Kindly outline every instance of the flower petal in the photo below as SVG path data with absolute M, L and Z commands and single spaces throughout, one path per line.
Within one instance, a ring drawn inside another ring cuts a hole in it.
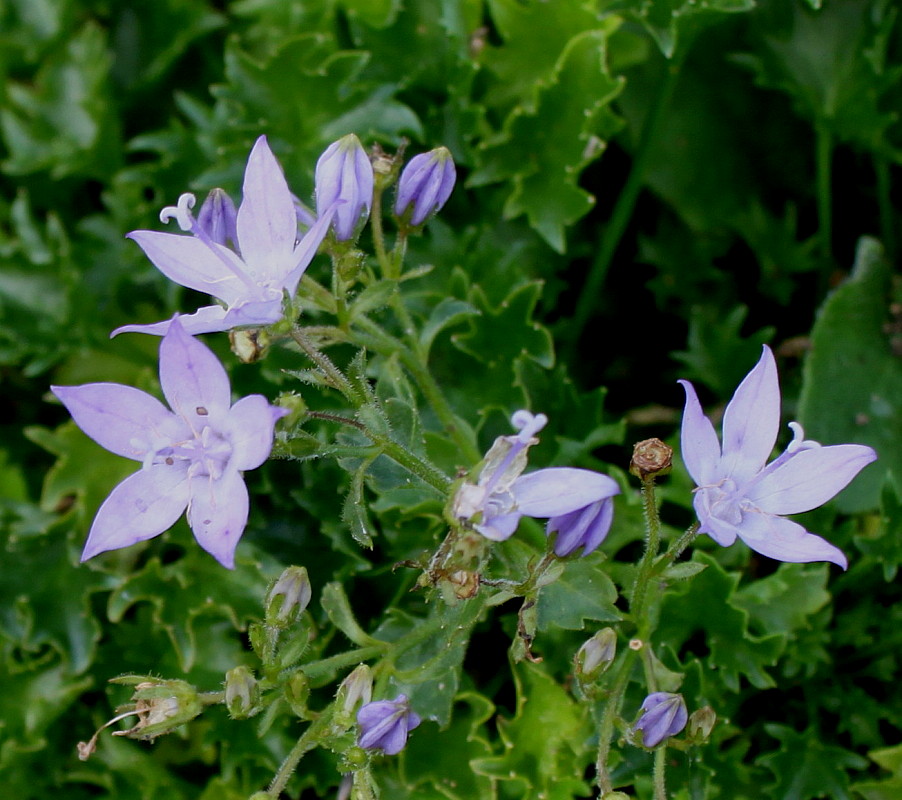
M 275 422 L 288 413 L 287 409 L 278 408 L 270 405 L 263 395 L 251 395 L 241 399 L 232 406 L 221 426 L 221 432 L 227 436 L 232 446 L 231 465 L 238 470 L 248 470 L 257 468 L 269 457 L 272 447 Z
M 230 330 L 240 326 L 265 326 L 279 321 L 283 315 L 281 295 L 276 295 L 272 299 L 252 302 L 244 302 L 227 309 L 218 305 L 203 307 L 192 314 L 178 316 L 184 332 L 193 335 Z M 138 332 L 153 335 L 165 335 L 170 328 L 171 319 L 156 323 L 146 324 L 136 324 L 121 326 L 111 333 L 111 338 L 126 332 Z
M 766 470 L 746 488 L 746 497 L 764 512 L 782 515 L 800 513 L 813 509 L 827 502 L 846 486 L 866 465 L 877 459 L 877 453 L 868 446 L 848 444 L 827 446 L 795 451 L 774 470 Z
M 761 358 L 740 384 L 726 408 L 723 423 L 723 456 L 720 469 L 721 477 L 731 478 L 739 485 L 752 478 L 763 468 L 773 449 L 778 434 L 780 411 L 780 390 L 775 360 L 770 349 L 764 345 Z
M 244 177 L 242 201 L 237 215 L 237 234 L 242 256 L 258 283 L 277 280 L 289 270 L 298 230 L 295 206 L 281 167 L 269 147 L 265 136 L 259 136 L 249 156 Z
M 180 320 L 177 316 L 172 320 L 169 330 L 160 345 L 160 377 L 161 387 L 170 407 L 193 427 L 224 419 L 230 407 L 230 387 L 226 371 L 211 350 L 183 330 Z
M 700 489 L 694 495 L 693 504 L 700 523 L 699 532 L 707 534 L 719 544 L 726 547 L 732 545 L 739 534 L 738 529 L 733 525 L 719 518 L 712 513 L 709 507 L 712 493 L 716 493 L 717 489 Z
M 740 537 L 752 549 L 761 554 L 781 561 L 793 563 L 804 563 L 820 561 L 829 561 L 847 569 L 848 562 L 842 551 L 819 536 L 809 532 L 799 524 L 779 516 L 762 512 L 751 511 L 745 513 L 742 521 L 738 527 Z
M 503 514 L 496 516 L 484 523 L 473 525 L 480 534 L 493 541 L 504 541 L 509 538 L 516 530 L 520 520 L 523 515 L 519 512 L 510 512 L 512 513 Z
M 51 386 L 51 390 L 65 406 L 80 429 L 108 451 L 141 462 L 153 447 L 155 440 L 180 438 L 189 432 L 185 424 L 154 397 L 133 387 L 110 383 L 94 383 L 78 386 Z
M 512 485 L 511 489 L 514 494 L 518 512 L 533 517 L 554 517 L 566 514 L 581 508 L 598 500 L 618 494 L 620 490 L 616 482 L 608 476 L 588 470 L 573 468 L 546 468 L 517 478 Z
M 704 414 L 693 386 L 686 380 L 679 381 L 685 390 L 686 398 L 681 429 L 681 449 L 684 462 L 690 475 L 698 486 L 703 486 L 715 482 L 719 476 L 717 470 L 721 456 L 721 447 L 712 423 Z
M 278 277 L 279 283 L 289 294 L 293 296 L 297 288 L 298 283 L 317 252 L 320 245 L 327 234 L 338 205 L 337 203 L 329 207 L 325 211 L 303 236 L 293 252 L 289 271 L 283 276 Z
M 607 498 L 562 516 L 552 518 L 546 527 L 546 534 L 557 533 L 554 543 L 554 552 L 561 558 L 573 553 L 577 548 L 582 547 L 582 556 L 589 555 L 603 542 L 610 528 L 613 517 L 613 499 Z
M 154 264 L 164 275 L 180 285 L 211 295 L 229 304 L 233 304 L 248 293 L 248 284 L 238 276 L 245 272 L 245 266 L 234 252 L 215 243 L 212 248 L 195 236 L 142 230 L 127 233 L 127 238 L 134 240 Z
M 108 550 L 123 548 L 158 535 L 172 526 L 184 512 L 188 502 L 188 482 L 185 468 L 155 465 L 133 474 L 116 486 L 101 506 L 93 523 L 80 561 L 84 561 Z
M 234 553 L 238 542 L 246 527 L 249 509 L 248 492 L 241 474 L 236 470 L 229 469 L 217 481 L 205 476 L 195 476 L 191 482 L 191 496 L 188 508 L 188 522 L 200 546 L 224 566 L 230 569 L 234 567 Z

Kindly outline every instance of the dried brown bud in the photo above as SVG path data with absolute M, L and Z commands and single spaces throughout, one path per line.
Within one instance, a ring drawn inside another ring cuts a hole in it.
M 230 345 L 233 352 L 239 359 L 243 363 L 249 364 L 258 361 L 264 357 L 270 345 L 270 338 L 266 329 L 255 329 L 234 330 L 229 332 Z
M 673 449 L 657 438 L 651 438 L 635 444 L 632 458 L 630 464 L 630 473 L 640 478 L 651 477 L 667 474 L 671 469 Z

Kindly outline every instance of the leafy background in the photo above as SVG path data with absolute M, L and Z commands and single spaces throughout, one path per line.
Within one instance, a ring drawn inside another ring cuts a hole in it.
M 193 307 L 122 236 L 131 229 L 157 226 L 156 213 L 183 191 L 222 186 L 236 195 L 249 145 L 266 132 L 298 195 L 310 197 L 314 161 L 325 145 L 349 130 L 392 151 L 407 137 L 411 152 L 446 144 L 458 163 L 459 184 L 449 205 L 412 247 L 411 263 L 435 265 L 412 295 L 419 317 L 433 321 L 432 366 L 455 408 L 488 446 L 512 410 L 526 406 L 552 417 L 534 461 L 600 468 L 623 479 L 632 442 L 654 435 L 674 441 L 681 400 L 676 377 L 692 379 L 716 411 L 769 342 L 780 356 L 785 419 L 799 418 L 812 439 L 872 444 L 882 459 L 834 503 L 804 520 L 848 552 L 848 573 L 823 565 L 777 565 L 738 546 L 723 551 L 701 541 L 694 557 L 708 568 L 659 597 L 661 669 L 681 672 L 689 708 L 712 704 L 721 720 L 709 744 L 690 756 L 674 754 L 670 785 L 678 798 L 899 798 L 902 792 L 898 566 L 902 561 L 902 300 L 894 267 L 898 260 L 902 147 L 902 23 L 893 0 L 306 0 L 159 0 L 10 0 L 0 8 L 0 485 L 0 783 L 9 797 L 241 799 L 264 785 L 298 732 L 286 721 L 258 739 L 254 722 L 229 723 L 220 709 L 152 746 L 107 737 L 91 761 L 78 763 L 74 749 L 128 697 L 106 680 L 126 672 L 163 674 L 215 690 L 229 667 L 249 661 L 245 626 L 259 616 L 265 583 L 290 562 L 307 566 L 325 650 L 340 636 L 319 600 L 327 584 L 343 586 L 365 629 L 396 639 L 417 624 L 423 599 L 405 592 L 413 577 L 389 567 L 436 547 L 442 526 L 434 508 L 408 501 L 390 471 L 368 478 L 373 549 L 358 546 L 341 511 L 348 477 L 334 462 L 275 461 L 249 476 L 254 512 L 232 574 L 194 547 L 185 523 L 150 543 L 79 566 L 78 556 L 92 513 L 129 466 L 87 440 L 47 398 L 48 384 L 111 380 L 153 389 L 157 342 L 135 335 L 107 341 L 111 328 Z M 642 530 L 634 486 L 623 496 L 606 553 L 569 566 L 539 607 L 538 665 L 507 666 L 517 609 L 503 606 L 467 622 L 473 633 L 431 672 L 409 671 L 411 684 L 434 702 L 405 754 L 380 766 L 377 778 L 389 798 L 590 797 L 593 732 L 587 708 L 568 691 L 571 653 L 598 627 L 617 618 L 616 587 L 627 584 Z M 274 355 L 259 368 L 228 361 L 237 392 L 290 390 L 291 357 Z M 339 775 L 328 753 L 311 756 L 290 787 L 293 797 L 333 797 Z M 662 514 L 672 533 L 690 522 L 688 477 L 678 467 L 663 488 Z M 617 775 L 649 797 L 648 757 L 626 748 Z M 499 552 L 499 563 L 520 569 L 542 536 L 529 527 Z M 369 369 L 381 397 L 404 398 L 392 359 L 376 359 Z M 459 456 L 445 448 L 444 466 L 459 466 Z

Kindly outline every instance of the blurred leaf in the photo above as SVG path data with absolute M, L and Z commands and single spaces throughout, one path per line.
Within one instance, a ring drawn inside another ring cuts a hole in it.
M 831 601 L 831 595 L 825 589 L 830 570 L 826 564 L 806 565 L 781 563 L 775 573 L 744 586 L 733 595 L 733 604 L 749 613 L 751 623 L 764 634 L 785 634 L 792 637 L 796 632 L 810 627 L 810 617 Z
M 880 502 L 881 472 L 889 471 L 902 476 L 902 416 L 899 412 L 899 399 L 902 395 L 902 362 L 894 349 L 893 328 L 886 323 L 890 310 L 890 271 L 879 244 L 866 236 L 860 240 L 852 275 L 828 297 L 818 314 L 811 336 L 811 349 L 805 361 L 798 415 L 808 437 L 825 444 L 858 443 L 874 446 L 880 456 L 877 467 L 870 467 L 835 498 L 836 507 L 847 513 L 877 508 Z
M 870 558 L 882 568 L 884 580 L 889 582 L 894 580 L 902 563 L 902 494 L 893 474 L 888 472 L 881 491 L 881 524 L 877 530 L 870 530 L 855 537 L 855 543 L 859 550 Z

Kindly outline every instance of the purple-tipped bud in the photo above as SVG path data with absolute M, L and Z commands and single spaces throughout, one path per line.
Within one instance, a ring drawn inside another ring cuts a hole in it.
M 329 146 L 319 158 L 315 169 L 316 209 L 319 218 L 335 205 L 332 227 L 337 241 L 346 241 L 355 239 L 369 215 L 373 197 L 374 175 L 370 159 L 355 134 L 348 134 Z
M 575 668 L 576 674 L 581 683 L 591 683 L 608 669 L 615 658 L 617 637 L 615 631 L 608 627 L 600 630 L 582 645 L 575 656 Z
M 394 212 L 398 218 L 405 219 L 410 226 L 415 227 L 421 225 L 442 208 L 447 201 L 453 189 L 456 178 L 456 170 L 450 151 L 443 146 L 426 153 L 418 155 L 410 160 L 401 173 L 398 184 Z
M 265 619 L 267 625 L 278 628 L 284 628 L 293 623 L 306 608 L 312 598 L 312 591 L 307 571 L 304 567 L 291 566 L 284 570 L 267 595 Z
M 215 188 L 210 192 L 202 205 L 197 217 L 197 226 L 214 242 L 226 247 L 229 242 L 233 247 L 238 240 L 237 233 L 237 209 L 229 195 L 223 189 Z
M 653 748 L 666 739 L 679 733 L 685 728 L 688 720 L 688 712 L 683 697 L 679 694 L 664 692 L 657 692 L 649 695 L 644 701 L 641 707 L 642 714 L 633 729 L 643 732 L 642 743 L 646 748 Z
M 613 497 L 604 497 L 581 508 L 566 514 L 551 518 L 546 527 L 546 535 L 556 534 L 554 542 L 554 552 L 559 557 L 567 556 L 582 546 L 582 557 L 590 554 L 603 542 L 611 526 L 613 515 Z M 611 480 L 612 494 L 620 493 L 615 483 Z
M 417 727 L 421 721 L 420 717 L 410 709 L 408 698 L 402 694 L 391 701 L 379 701 L 368 703 L 358 711 L 357 720 L 360 730 L 357 743 L 362 749 L 380 750 L 389 755 L 396 755 L 405 745 L 409 731 Z

